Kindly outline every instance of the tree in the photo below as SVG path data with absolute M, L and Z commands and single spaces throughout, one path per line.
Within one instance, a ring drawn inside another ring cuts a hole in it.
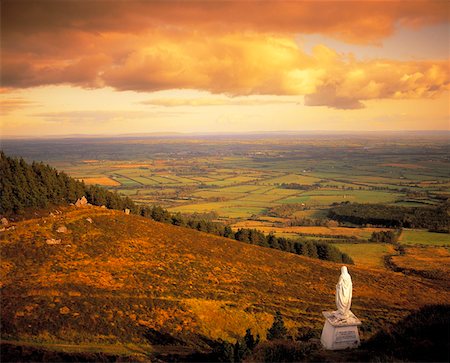
M 230 226 L 225 226 L 224 231 L 224 237 L 229 238 L 234 238 L 234 233 L 231 228 Z
M 251 352 L 247 346 L 245 342 L 245 341 L 238 339 L 235 344 L 234 347 L 234 362 L 242 362 L 244 358 L 250 354 Z
M 258 343 L 255 339 L 251 332 L 251 329 L 247 329 L 245 334 L 244 339 L 245 344 L 249 350 L 253 351 L 253 350 L 256 346 Z
M 278 243 L 278 239 L 272 234 L 268 234 L 270 235 L 267 238 L 267 243 L 270 248 L 279 249 L 280 247 Z
M 276 311 L 276 313 L 274 317 L 274 321 L 271 327 L 271 328 L 268 329 L 267 334 L 267 339 L 270 340 L 285 339 L 287 335 L 287 330 L 284 324 L 283 318 L 280 312 L 281 311 Z

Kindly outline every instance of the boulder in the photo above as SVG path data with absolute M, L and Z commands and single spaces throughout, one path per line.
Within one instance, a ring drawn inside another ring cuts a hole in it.
M 56 232 L 59 233 L 67 233 L 68 231 L 67 227 L 65 226 L 61 226 L 57 228 Z
M 87 205 L 88 204 L 87 200 L 85 196 L 82 196 L 84 197 L 78 199 L 75 204 L 76 207 L 83 207 Z
M 126 215 L 129 215 L 130 213 L 130 209 L 125 209 L 124 211 Z
M 87 220 L 86 221 L 92 224 L 93 222 L 93 220 L 89 217 L 85 219 Z
M 61 243 L 61 239 L 47 239 L 46 242 L 49 245 L 56 245 Z

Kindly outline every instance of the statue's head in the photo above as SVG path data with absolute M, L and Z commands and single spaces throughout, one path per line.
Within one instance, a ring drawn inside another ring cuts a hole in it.
M 342 266 L 341 269 L 341 274 L 348 274 L 348 271 L 346 266 Z

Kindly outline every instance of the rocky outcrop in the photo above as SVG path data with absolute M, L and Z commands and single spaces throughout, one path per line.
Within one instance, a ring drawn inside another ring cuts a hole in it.
M 67 233 L 68 231 L 67 227 L 65 226 L 61 226 L 57 228 L 56 232 L 59 233 Z
M 49 245 L 56 245 L 61 243 L 61 239 L 47 239 L 46 242 Z
M 82 196 L 84 197 L 78 199 L 75 204 L 75 206 L 79 208 L 79 207 L 83 207 L 88 205 L 88 204 L 87 200 L 85 196 Z

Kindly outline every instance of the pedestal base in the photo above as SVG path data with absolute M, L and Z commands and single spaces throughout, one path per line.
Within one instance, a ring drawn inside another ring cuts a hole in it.
M 358 330 L 358 326 L 361 325 L 361 321 L 351 312 L 347 318 L 342 318 L 335 312 L 327 311 L 329 312 L 322 312 L 326 319 L 321 338 L 321 342 L 325 349 L 332 350 L 338 350 L 350 348 L 355 348 L 359 346 L 360 342 Z

